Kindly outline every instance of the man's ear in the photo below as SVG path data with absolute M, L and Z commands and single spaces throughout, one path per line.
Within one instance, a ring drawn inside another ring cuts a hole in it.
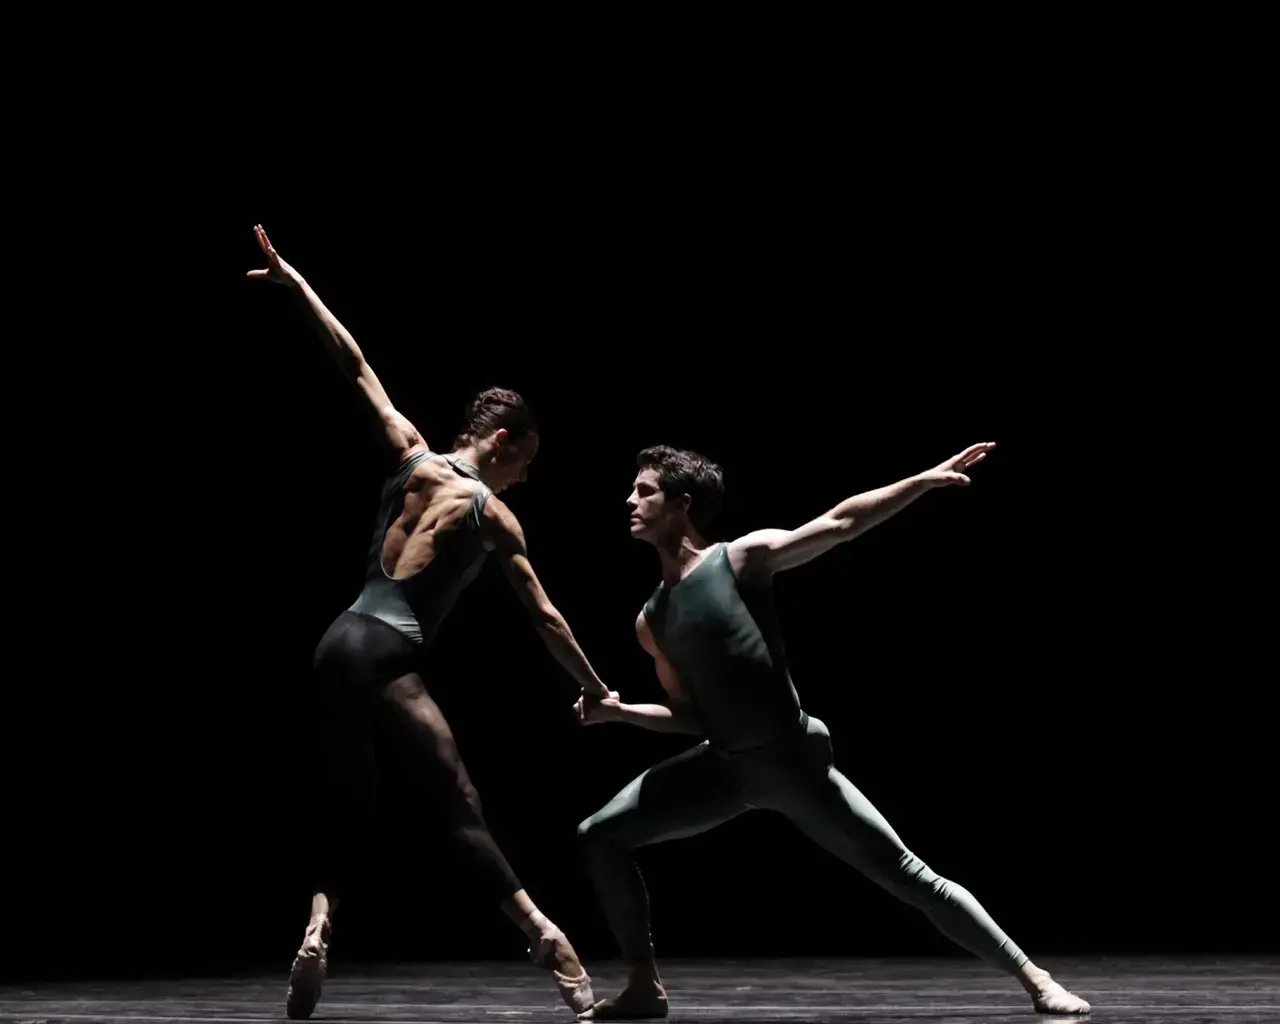
M 506 428 L 498 428 L 492 436 L 496 448 L 501 448 L 508 444 L 509 437 L 509 433 Z

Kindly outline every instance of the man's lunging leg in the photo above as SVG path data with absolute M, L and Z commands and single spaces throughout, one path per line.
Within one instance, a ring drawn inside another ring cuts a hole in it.
M 824 773 L 805 781 L 802 775 L 780 772 L 777 778 L 783 788 L 794 789 L 790 794 L 779 792 L 778 809 L 788 816 L 805 834 L 900 899 L 922 911 L 939 931 L 957 944 L 1019 979 L 1041 1012 L 1087 1013 L 1090 1004 L 1071 994 L 1030 961 L 967 889 L 934 873 L 918 856 L 908 850 L 883 816 L 859 790 L 828 760 Z M 831 750 L 825 727 L 812 718 L 808 742 Z
M 581 823 L 578 832 L 601 907 L 630 971 L 627 986 L 617 998 L 602 1000 L 583 1019 L 606 1020 L 659 1017 L 667 1014 L 667 999 L 656 968 L 650 930 L 648 894 L 631 852 L 637 847 L 698 834 L 722 823 L 747 810 L 717 756 L 704 743 L 651 768 L 628 784 L 606 806 Z

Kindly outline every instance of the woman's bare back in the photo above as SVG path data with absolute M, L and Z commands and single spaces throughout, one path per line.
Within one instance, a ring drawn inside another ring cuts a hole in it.
M 388 527 L 383 542 L 381 558 L 384 572 L 394 579 L 406 579 L 422 571 L 434 558 L 443 539 L 460 524 L 481 484 L 467 477 L 459 476 L 444 458 L 432 458 L 416 466 L 405 485 L 403 508 L 400 514 Z

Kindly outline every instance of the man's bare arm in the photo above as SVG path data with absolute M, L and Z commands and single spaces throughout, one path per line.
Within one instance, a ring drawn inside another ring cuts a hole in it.
M 554 658 L 579 684 L 586 695 L 609 697 L 609 691 L 597 675 L 577 643 L 566 621 L 546 595 L 530 562 L 523 532 L 519 522 L 501 500 L 494 496 L 489 498 L 485 508 L 485 525 L 505 575 L 531 617 L 537 632 Z
M 585 725 L 606 721 L 632 724 L 655 732 L 703 735 L 702 728 L 690 709 L 679 705 L 643 704 L 622 703 L 616 699 L 607 699 L 597 702 L 586 703 L 583 718 Z
M 615 697 L 596 702 L 580 701 L 579 712 L 584 723 L 590 724 L 603 721 L 626 722 L 652 731 L 701 735 L 703 731 L 685 689 L 676 672 L 657 646 L 642 611 L 636 622 L 637 636 L 642 646 L 654 659 L 659 682 L 670 699 L 670 705 L 650 704 L 625 704 Z
M 996 444 L 982 443 L 971 447 L 934 468 L 890 485 L 850 497 L 826 513 L 793 530 L 776 529 L 756 531 L 731 542 L 728 551 L 734 573 L 751 577 L 766 576 L 807 563 L 835 547 L 856 537 L 900 511 L 927 491 L 941 486 L 967 486 L 971 481 L 964 471 L 983 460 Z
M 306 308 L 313 326 L 327 343 L 326 347 L 341 369 L 370 403 L 382 424 L 389 443 L 400 459 L 428 446 L 411 422 L 396 410 L 354 338 L 327 308 L 299 272 L 281 258 L 271 245 L 261 225 L 255 227 L 255 233 L 268 261 L 268 269 L 248 271 L 248 278 L 270 280 L 288 287 L 298 295 Z

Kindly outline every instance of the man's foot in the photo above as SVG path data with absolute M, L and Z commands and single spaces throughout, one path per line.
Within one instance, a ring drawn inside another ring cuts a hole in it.
M 306 931 L 303 942 L 291 967 L 289 987 L 286 1004 L 286 1013 L 290 1019 L 308 1019 L 319 1001 L 327 967 L 327 950 L 331 927 L 328 917 L 313 918 Z
M 655 979 L 641 979 L 633 978 L 616 998 L 602 1000 L 589 1010 L 579 1015 L 579 1020 L 589 1021 L 655 1019 L 668 1017 L 668 1000 L 663 986 Z
M 1047 972 L 1037 969 L 1034 974 L 1027 979 L 1030 983 L 1026 987 L 1033 1000 L 1034 1009 L 1040 1013 L 1062 1015 L 1083 1015 L 1091 1012 L 1091 1007 L 1088 1002 L 1070 992 L 1052 978 Z
M 555 980 L 562 999 L 575 1014 L 581 1014 L 591 1008 L 595 1002 L 589 978 L 567 938 L 562 931 L 552 926 L 537 939 L 528 951 L 532 962 L 550 971 Z

